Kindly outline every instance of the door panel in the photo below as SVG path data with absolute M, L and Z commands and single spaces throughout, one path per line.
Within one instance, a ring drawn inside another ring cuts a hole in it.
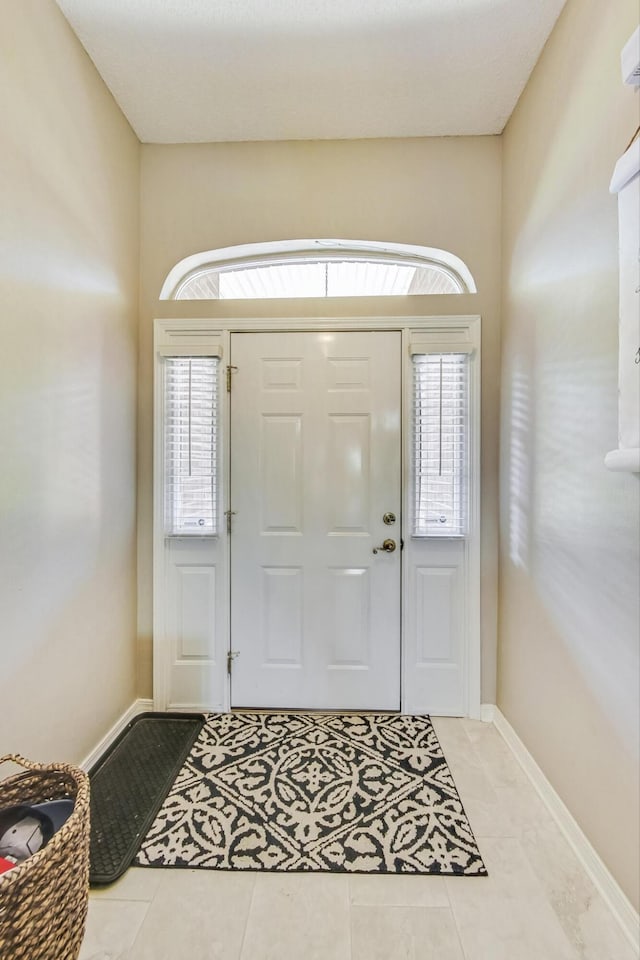
M 329 613 L 329 634 L 332 639 L 330 662 L 329 666 L 351 665 L 365 667 L 370 661 L 370 604 L 369 573 L 368 569 L 336 568 L 331 570 L 332 578 L 329 583 L 328 609 Z
M 180 565 L 175 568 L 178 579 L 178 607 L 179 617 L 177 639 L 177 658 L 182 661 L 189 661 L 195 659 L 209 659 L 210 654 L 215 648 L 215 626 L 214 609 L 215 587 L 215 566 Z
M 405 624 L 407 643 L 407 667 L 411 672 L 409 696 L 415 698 L 416 704 L 410 699 L 404 708 L 416 712 L 421 708 L 438 715 L 465 715 L 465 634 L 468 630 L 466 591 L 466 546 L 463 540 L 434 540 L 410 542 L 408 572 L 408 599 L 405 612 Z
M 235 512 L 231 542 L 231 633 L 234 658 L 231 692 L 232 706 L 325 709 L 399 709 L 400 663 L 400 333 L 384 332 L 369 333 L 232 334 L 233 391 L 231 398 L 231 501 Z M 395 553 L 372 552 L 388 536 L 399 544 Z M 381 517 L 390 510 L 399 518 L 393 527 L 385 526 Z
M 224 666 L 217 660 L 216 651 L 222 652 L 219 635 L 220 611 L 226 611 L 226 579 L 219 543 L 211 538 L 171 538 L 164 541 L 165 561 L 164 582 L 161 594 L 166 604 L 166 633 L 168 644 L 166 655 L 166 679 L 168 695 L 162 709 L 206 709 L 219 710 L 224 706 L 222 685 L 220 679 Z
M 301 568 L 268 567 L 262 566 L 262 587 L 258 608 L 262 616 L 261 628 L 264 644 L 262 653 L 264 665 L 269 666 L 285 665 L 298 667 L 302 666 L 303 592 L 303 572 Z
M 369 486 L 370 480 L 370 441 L 371 423 L 368 415 L 352 416 L 331 416 L 328 421 L 328 452 L 327 475 L 332 477 L 332 486 L 340 494 L 330 498 L 330 518 L 329 535 L 358 532 L 364 534 L 368 532 L 371 499 Z
M 263 534 L 274 533 L 301 533 L 302 517 L 302 425 L 300 416 L 264 415 L 260 421 L 261 434 L 258 442 L 261 458 L 261 467 L 259 495 L 261 502 L 261 529 Z

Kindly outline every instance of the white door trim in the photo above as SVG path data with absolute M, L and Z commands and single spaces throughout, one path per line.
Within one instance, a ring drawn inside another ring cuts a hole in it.
M 475 350 L 471 382 L 472 423 L 470 533 L 465 545 L 465 662 L 464 703 L 458 712 L 473 718 L 480 718 L 481 662 L 480 614 L 480 356 L 481 318 L 477 315 L 462 316 L 341 318 L 235 318 L 231 319 L 167 318 L 154 320 L 154 522 L 153 549 L 153 676 L 155 709 L 229 709 L 229 687 L 226 671 L 226 656 L 230 646 L 228 609 L 220 612 L 216 634 L 216 669 L 219 676 L 209 702 L 200 704 L 173 698 L 169 686 L 169 660 L 171 648 L 165 607 L 161 599 L 166 595 L 167 569 L 163 522 L 162 492 L 163 460 L 162 420 L 157 414 L 162 404 L 162 380 L 158 354 L 160 348 L 207 342 L 222 346 L 222 365 L 228 364 L 230 333 L 249 332 L 397 330 L 403 334 L 403 435 L 407 428 L 409 376 L 409 340 L 426 333 L 432 343 L 463 342 Z M 428 712 L 429 704 L 420 705 L 419 691 L 412 691 L 413 673 L 407 654 L 406 618 L 403 614 L 402 635 L 401 711 Z M 221 394 L 221 415 L 223 426 L 222 466 L 224 509 L 228 508 L 229 470 L 229 407 L 224 389 Z M 403 609 L 407 609 L 407 595 L 409 551 L 405 550 L 402 557 Z M 403 517 L 408 517 L 408 483 L 403 482 Z M 405 452 L 404 477 L 408 477 L 406 434 L 402 443 Z M 229 567 L 229 539 L 224 542 L 227 571 Z

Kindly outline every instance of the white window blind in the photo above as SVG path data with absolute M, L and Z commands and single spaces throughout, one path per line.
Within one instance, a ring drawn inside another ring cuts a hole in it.
M 462 537 L 467 533 L 468 505 L 467 475 L 469 418 L 468 404 L 469 358 L 467 354 L 442 354 L 414 355 L 413 416 L 413 504 L 412 535 L 416 537 Z
M 218 387 L 218 357 L 165 357 L 164 434 L 165 473 L 164 482 L 165 534 L 169 536 L 216 535 L 218 528 L 217 503 Z
M 440 264 L 417 265 L 387 258 L 380 261 L 360 257 L 353 259 L 331 257 L 327 254 L 325 258 L 302 256 L 285 258 L 283 262 L 218 267 L 213 265 L 203 268 L 180 283 L 174 294 L 175 299 L 243 299 L 372 296 L 424 294 L 458 294 L 466 291 L 463 283 L 452 271 Z

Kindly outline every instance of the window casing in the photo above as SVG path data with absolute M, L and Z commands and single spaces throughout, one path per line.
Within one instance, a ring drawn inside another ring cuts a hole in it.
M 314 239 L 246 244 L 193 254 L 176 264 L 169 273 L 160 292 L 160 300 L 257 299 L 314 297 L 391 296 L 476 293 L 475 281 L 465 263 L 449 251 L 423 246 L 373 241 Z
M 218 532 L 218 402 L 219 358 L 202 356 L 164 357 L 164 534 L 170 537 L 215 536 Z
M 412 464 L 412 505 L 411 532 L 414 537 L 463 537 L 468 533 L 469 497 L 468 483 L 469 461 L 469 355 L 465 353 L 427 353 L 413 355 Z

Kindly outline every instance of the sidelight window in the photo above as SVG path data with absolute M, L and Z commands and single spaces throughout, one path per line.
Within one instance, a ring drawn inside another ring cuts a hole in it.
M 217 487 L 218 483 L 218 375 L 219 359 L 215 357 L 180 357 L 164 357 L 164 527 L 166 536 L 190 536 L 215 535 L 218 531 Z
M 469 367 L 469 356 L 465 353 L 434 353 L 413 355 L 413 471 L 413 502 L 412 535 L 416 537 L 463 537 L 467 533 L 468 523 Z

